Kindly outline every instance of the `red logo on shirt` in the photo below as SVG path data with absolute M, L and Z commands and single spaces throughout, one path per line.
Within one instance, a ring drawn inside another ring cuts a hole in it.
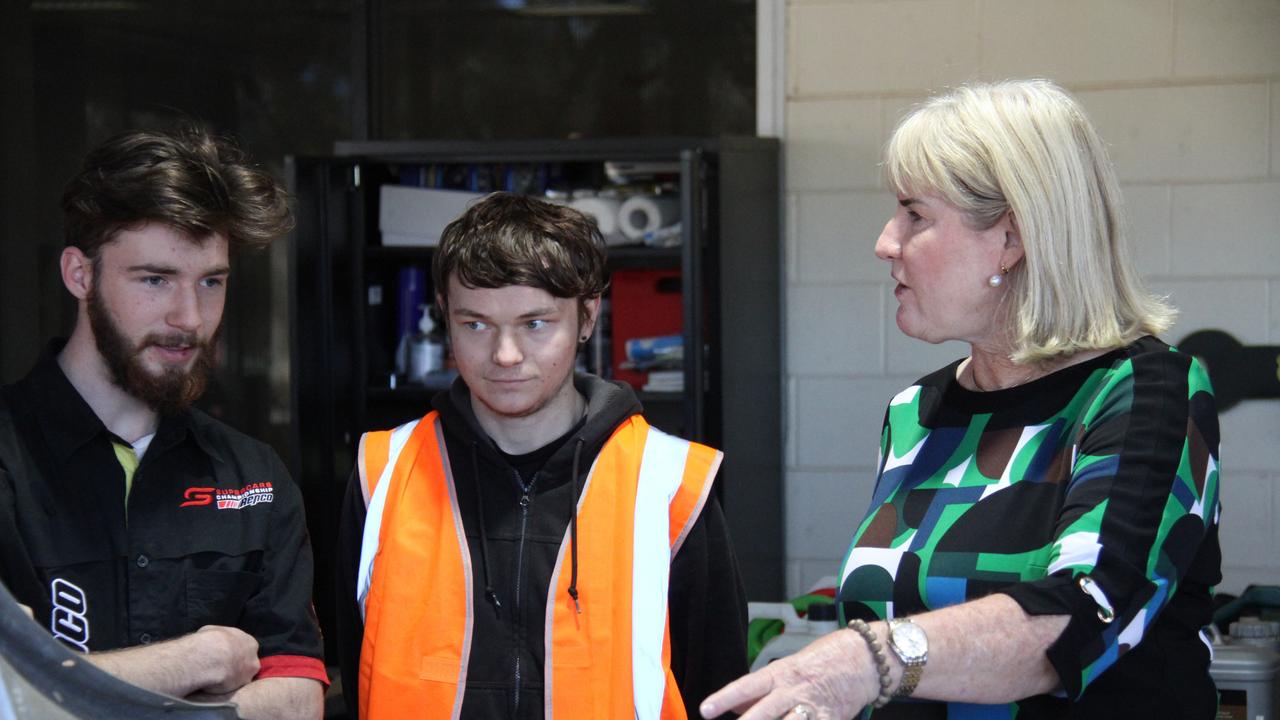
M 190 487 L 184 491 L 184 498 L 187 500 L 179 505 L 181 507 L 202 506 L 211 504 L 213 500 L 214 488 L 210 487 Z
M 204 506 L 214 504 L 219 509 L 242 509 L 262 503 L 269 503 L 273 501 L 273 487 L 270 482 L 252 483 L 240 489 L 230 488 L 190 487 L 184 491 L 185 502 L 181 503 L 180 507 Z

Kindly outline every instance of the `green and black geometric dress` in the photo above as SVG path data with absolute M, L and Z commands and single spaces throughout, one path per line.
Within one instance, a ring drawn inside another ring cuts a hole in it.
M 955 380 L 958 360 L 899 393 L 889 404 L 882 436 L 877 482 L 869 514 L 859 525 L 841 569 L 838 599 L 844 618 L 883 619 L 937 609 L 999 592 L 1009 595 L 1030 614 L 1066 614 L 1071 622 L 1047 655 L 1061 678 L 1063 693 L 1000 706 L 895 701 L 875 717 L 1013 718 L 1071 717 L 1213 718 L 1217 695 L 1208 674 L 1209 650 L 1200 629 L 1210 621 L 1212 587 L 1220 581 L 1218 421 L 1208 377 L 1200 363 L 1151 337 L 1015 388 L 990 392 L 968 391 Z

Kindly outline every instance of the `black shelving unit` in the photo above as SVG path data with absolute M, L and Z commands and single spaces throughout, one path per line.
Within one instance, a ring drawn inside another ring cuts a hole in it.
M 383 306 L 394 306 L 394 276 L 404 265 L 430 266 L 432 247 L 382 247 L 378 225 L 379 188 L 398 183 L 398 170 L 405 166 L 544 164 L 569 183 L 603 184 L 604 163 L 614 161 L 674 163 L 681 210 L 681 244 L 673 248 L 622 246 L 609 249 L 609 270 L 658 269 L 680 272 L 684 391 L 639 393 L 648 419 L 662 429 L 726 450 L 719 489 L 750 599 L 780 599 L 783 595 L 781 366 L 781 302 L 778 147 L 773 139 L 728 137 L 496 142 L 339 142 L 333 156 L 291 158 L 288 169 L 299 212 L 291 266 L 292 298 L 293 473 L 303 487 L 317 562 L 317 607 L 323 623 L 330 614 L 334 524 L 362 431 L 389 427 L 426 413 L 435 389 L 389 382 L 387 320 L 370 309 L 371 287 L 382 286 Z

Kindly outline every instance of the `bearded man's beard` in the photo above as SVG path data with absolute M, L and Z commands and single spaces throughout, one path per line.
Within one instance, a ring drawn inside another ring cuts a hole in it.
M 115 384 L 131 395 L 141 400 L 161 414 L 172 414 L 187 408 L 204 393 L 213 370 L 218 331 L 202 343 L 195 333 L 149 334 L 135 347 L 119 328 L 99 296 L 96 285 L 91 287 L 86 299 L 88 316 L 98 352 L 103 358 Z M 197 351 L 195 359 L 188 369 L 166 368 L 158 374 L 151 373 L 143 363 L 141 355 L 151 345 L 163 346 L 193 346 Z

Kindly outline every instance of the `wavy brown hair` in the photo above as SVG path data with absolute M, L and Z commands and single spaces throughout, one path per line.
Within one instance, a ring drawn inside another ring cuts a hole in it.
M 439 247 L 434 255 L 432 271 L 433 282 L 447 316 L 447 282 L 451 275 L 466 287 L 497 288 L 513 285 L 536 287 L 556 297 L 579 299 L 579 323 L 586 321 L 585 300 L 598 297 L 607 289 L 604 246 L 601 234 L 594 220 L 572 208 L 531 197 L 500 192 L 491 194 L 473 205 L 444 229 Z
M 216 233 L 224 234 L 232 247 L 262 248 L 294 227 L 289 195 L 269 174 L 255 166 L 246 154 L 231 140 L 214 136 L 195 126 L 173 131 L 133 131 L 114 136 L 89 152 L 80 171 L 66 186 L 62 199 L 65 222 L 65 244 L 79 249 L 96 262 L 101 247 L 112 240 L 118 232 L 150 221 L 169 225 L 199 242 Z

